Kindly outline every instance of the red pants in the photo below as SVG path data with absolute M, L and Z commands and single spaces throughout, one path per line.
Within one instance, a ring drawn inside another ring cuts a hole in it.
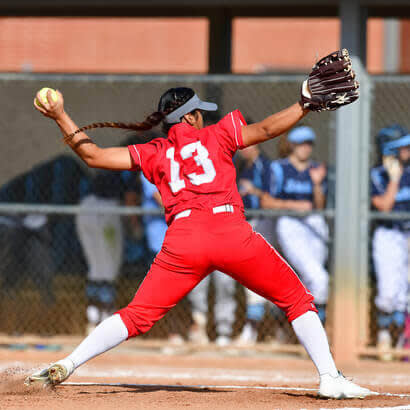
M 290 322 L 309 310 L 317 312 L 313 302 L 313 297 L 304 286 L 296 274 L 274 248 L 259 234 L 254 232 L 240 211 L 235 208 L 235 213 L 222 213 L 216 214 L 206 211 L 193 210 L 189 217 L 177 219 L 168 228 L 161 251 L 156 257 L 147 275 L 130 304 L 118 312 L 127 327 L 130 338 L 146 332 L 197 285 L 203 278 L 215 270 L 219 270 L 229 275 L 243 285 L 274 303 L 285 312 Z

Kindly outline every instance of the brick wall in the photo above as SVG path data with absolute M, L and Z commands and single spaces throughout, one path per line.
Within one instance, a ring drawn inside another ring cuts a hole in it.
M 128 73 L 203 73 L 207 72 L 208 48 L 207 40 L 208 22 L 203 18 L 170 19 L 106 18 L 0 18 L 0 71 L 71 72 L 101 73 L 105 72 Z M 272 19 L 239 18 L 233 22 L 233 70 L 238 73 L 257 72 L 265 69 L 307 71 L 317 57 L 338 48 L 340 25 L 337 19 Z M 377 73 L 383 71 L 383 20 L 371 19 L 369 23 L 368 66 L 371 72 Z M 410 46 L 409 41 L 402 41 L 403 57 L 402 69 L 410 70 L 409 53 L 403 53 Z M 402 37 L 410 38 L 410 29 L 408 24 L 402 28 Z
M 135 72 L 205 72 L 207 67 L 207 45 L 206 41 L 208 24 L 206 19 L 173 19 L 95 18 L 0 18 L 0 71 L 19 71 L 26 69 L 38 72 L 116 72 L 120 73 Z

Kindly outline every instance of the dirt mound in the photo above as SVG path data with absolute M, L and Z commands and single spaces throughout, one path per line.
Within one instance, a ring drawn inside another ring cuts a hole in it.
M 25 377 L 37 369 L 27 369 L 20 367 L 11 367 L 13 368 L 8 368 L 1 372 L 0 373 L 0 395 L 4 396 L 7 395 L 20 395 L 29 396 L 33 395 L 38 396 L 54 394 L 57 394 L 54 388 L 50 387 L 44 387 L 38 384 L 27 386 L 24 383 Z

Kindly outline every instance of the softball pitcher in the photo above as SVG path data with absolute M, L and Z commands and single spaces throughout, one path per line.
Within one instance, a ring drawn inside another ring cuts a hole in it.
M 48 102 L 35 108 L 55 121 L 62 131 L 66 143 L 91 167 L 119 170 L 142 170 L 147 179 L 155 184 L 161 194 L 168 228 L 162 248 L 130 304 L 103 322 L 67 357 L 27 378 L 27 383 L 34 381 L 57 384 L 68 378 L 80 365 L 126 340 L 146 332 L 202 280 L 215 269 L 225 272 L 245 286 L 275 303 L 284 310 L 290 323 L 315 364 L 320 376 L 319 395 L 333 398 L 363 397 L 373 393 L 369 390 L 362 388 L 343 377 L 337 370 L 331 355 L 326 335 L 313 302 L 313 297 L 302 283 L 297 275 L 273 247 L 246 222 L 243 212 L 243 204 L 236 186 L 236 174 L 232 159 L 237 150 L 276 137 L 291 128 L 311 110 L 335 108 L 353 101 L 358 97 L 357 88 L 347 51 L 343 50 L 328 56 L 317 63 L 302 89 L 301 101 L 257 123 L 247 126 L 240 112 L 236 110 L 228 114 L 215 124 L 204 127 L 202 111 L 216 111 L 216 104 L 201 101 L 191 88 L 171 88 L 160 97 L 158 110 L 141 123 L 101 123 L 79 128 L 64 110 L 63 97 L 59 92 L 57 101 L 52 101 L 52 93 L 48 91 Z M 83 132 L 87 129 L 102 126 L 147 130 L 162 122 L 168 138 L 158 138 L 144 144 L 118 148 L 100 148 Z M 326 73 L 322 84 L 320 80 L 322 72 Z M 321 91 L 315 95 L 319 83 Z M 343 89 L 343 99 L 338 92 Z M 334 80 L 329 81 L 333 71 Z

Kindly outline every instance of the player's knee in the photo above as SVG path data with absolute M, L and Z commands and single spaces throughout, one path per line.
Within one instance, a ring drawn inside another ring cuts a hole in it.
M 157 317 L 145 308 L 138 306 L 133 305 L 129 305 L 122 309 L 117 312 L 120 316 L 127 328 L 128 332 L 128 338 L 132 338 L 145 333 L 149 331 L 155 323 L 161 317 Z
M 312 295 L 308 293 L 305 293 L 284 308 L 285 313 L 289 322 L 291 322 L 300 316 L 309 311 L 313 311 L 318 313 L 318 311 L 314 303 L 313 304 L 314 299 Z

